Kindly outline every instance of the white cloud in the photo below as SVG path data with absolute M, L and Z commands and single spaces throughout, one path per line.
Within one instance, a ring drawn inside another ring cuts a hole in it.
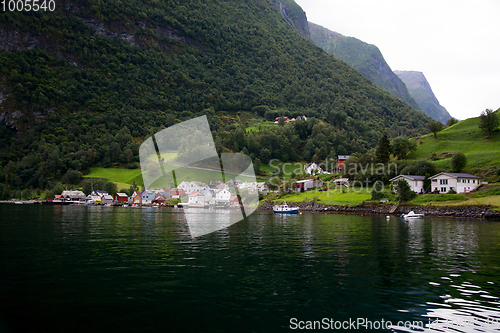
M 500 1 L 496 0 L 463 1 L 433 0 L 412 1 L 390 0 L 377 1 L 369 0 L 295 0 L 306 12 L 309 21 L 347 36 L 351 36 L 379 47 L 386 61 L 393 70 L 416 70 L 424 73 L 440 103 L 455 117 L 461 119 L 478 116 L 485 108 L 500 109 L 500 94 L 495 89 L 500 78 L 500 20 L 496 17 L 500 11 Z

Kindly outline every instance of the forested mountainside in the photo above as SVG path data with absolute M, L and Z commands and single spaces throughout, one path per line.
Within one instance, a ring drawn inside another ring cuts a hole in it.
M 406 85 L 411 95 L 420 106 L 425 113 L 434 119 L 439 121 L 445 124 L 451 117 L 447 110 L 442 106 L 440 104 L 433 92 L 429 83 L 422 72 L 414 71 L 403 71 L 397 70 L 396 73 Z
M 245 2 L 224 0 L 157 1 L 152 0 L 138 1 L 63 0 L 55 2 L 55 10 L 0 12 L 0 132 L 1 190 L 27 187 L 44 189 L 64 177 L 69 181 L 75 170 L 84 173 L 93 165 L 138 167 L 138 146 L 151 134 L 175 123 L 207 114 L 219 151 L 244 152 L 266 164 L 270 157 L 285 161 L 365 151 L 375 146 L 382 132 L 412 136 L 424 133 L 430 118 L 378 89 L 352 68 L 330 56 L 294 31 L 272 1 L 250 0 Z M 308 115 L 308 120 L 260 131 L 245 131 L 252 117 L 272 119 L 277 115 Z
M 340 59 L 357 70 L 374 84 L 394 96 L 405 102 L 413 108 L 422 111 L 417 102 L 413 99 L 402 80 L 394 73 L 384 59 L 379 49 L 374 45 L 369 44 L 353 37 L 347 37 L 316 24 L 309 22 L 309 28 L 312 41 L 317 45 L 336 58 Z

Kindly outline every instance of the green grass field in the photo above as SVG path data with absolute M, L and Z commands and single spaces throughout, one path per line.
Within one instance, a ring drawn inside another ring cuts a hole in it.
M 409 155 L 407 159 L 425 159 L 430 157 L 434 151 L 438 155 L 444 153 L 454 153 L 460 151 L 467 155 L 468 163 L 465 170 L 478 169 L 482 169 L 500 165 L 500 131 L 495 131 L 492 138 L 487 138 L 488 135 L 481 131 L 478 126 L 479 122 L 479 117 L 464 120 L 439 132 L 436 139 L 432 133 L 417 139 L 417 150 Z M 450 157 L 431 162 L 439 169 L 449 169 L 451 157 Z M 496 113 L 499 118 L 500 113 L 497 109 Z
M 256 127 L 255 124 L 251 126 L 248 126 L 245 130 L 247 131 L 245 132 L 259 131 L 264 130 L 267 128 L 277 126 L 279 126 L 273 122 L 257 122 L 256 121 L 257 125 Z
M 135 180 L 136 185 L 140 185 L 143 183 L 141 169 L 130 169 L 112 168 L 92 167 L 90 173 L 83 177 L 96 178 L 105 178 L 109 181 L 126 184 L 132 185 Z
M 272 201 L 280 202 L 284 201 L 293 202 L 297 202 L 317 200 L 318 203 L 328 205 L 338 205 L 353 206 L 361 204 L 363 202 L 371 199 L 371 188 L 344 188 L 345 192 L 340 188 L 335 188 L 328 191 L 311 191 L 300 193 L 294 193 L 283 195 Z

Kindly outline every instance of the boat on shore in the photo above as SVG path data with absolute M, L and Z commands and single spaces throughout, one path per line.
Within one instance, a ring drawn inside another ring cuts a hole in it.
M 299 207 L 290 207 L 285 201 L 281 204 L 280 204 L 273 206 L 273 209 L 274 213 L 294 214 L 298 214 L 299 210 Z
M 413 212 L 415 211 L 411 211 L 407 214 L 402 214 L 400 217 L 406 220 L 407 219 L 416 219 L 424 217 L 424 214 L 418 214 Z

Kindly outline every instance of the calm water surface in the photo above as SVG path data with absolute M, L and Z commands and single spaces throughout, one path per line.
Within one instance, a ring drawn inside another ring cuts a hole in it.
M 320 324 L 334 332 L 357 328 L 362 331 L 466 332 L 500 332 L 500 223 L 475 220 L 436 219 L 428 218 L 411 222 L 383 216 L 314 214 L 287 216 L 257 211 L 248 218 L 223 230 L 194 239 L 190 235 L 182 213 L 172 209 L 18 205 L 1 204 L 0 209 L 0 332 L 290 332 Z M 389 321 L 395 326 L 382 326 Z

